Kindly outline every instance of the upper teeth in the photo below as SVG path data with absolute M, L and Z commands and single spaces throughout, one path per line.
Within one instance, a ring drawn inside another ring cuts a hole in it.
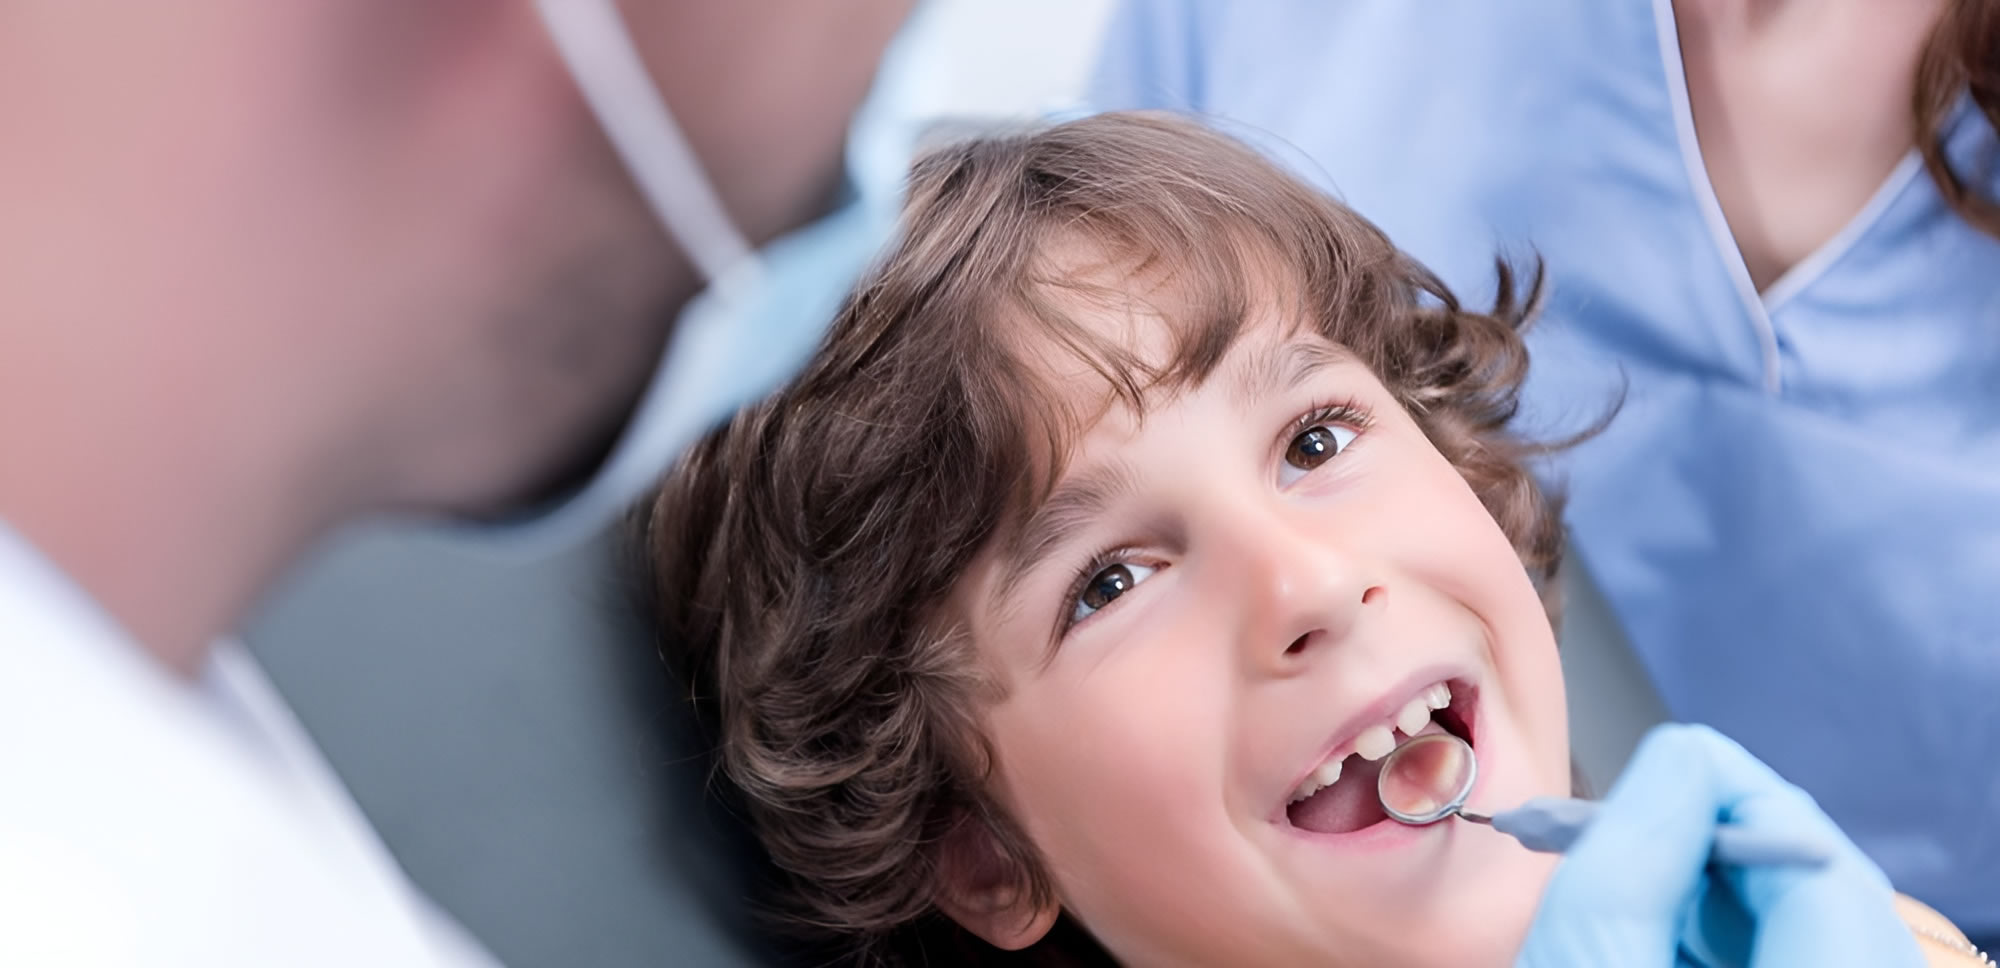
M 1378 724 L 1365 728 L 1354 740 L 1354 752 L 1363 758 L 1372 761 L 1381 759 L 1395 748 L 1396 741 L 1390 727 Z M 1428 711 L 1424 710 L 1426 719 Z
M 1398 744 L 1396 733 L 1400 732 L 1404 738 L 1415 735 L 1428 725 L 1433 710 L 1445 708 L 1450 703 L 1450 689 L 1443 683 L 1438 683 L 1425 690 L 1399 710 L 1392 719 L 1392 724 L 1376 724 L 1363 729 L 1353 740 L 1352 752 L 1367 760 L 1379 760 L 1395 749 Z M 1297 802 L 1336 782 L 1341 774 L 1344 757 L 1331 757 L 1301 781 L 1290 796 L 1290 802 Z
M 1305 799 L 1337 781 L 1341 773 L 1343 760 L 1336 758 L 1330 758 L 1305 778 L 1290 796 L 1289 801 L 1295 803 Z

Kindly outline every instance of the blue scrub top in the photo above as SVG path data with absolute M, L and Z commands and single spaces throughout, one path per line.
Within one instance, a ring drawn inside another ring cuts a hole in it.
M 1189 109 L 1211 114 L 1356 207 L 1475 304 L 1491 294 L 1495 250 L 1546 258 L 1553 291 L 1537 330 L 1525 428 L 1540 433 L 1586 425 L 1629 378 L 1629 397 L 1607 432 L 1563 457 L 1573 548 L 1603 587 L 1674 716 L 1718 726 L 1811 793 L 1903 890 L 1936 906 L 1974 934 L 2000 932 L 2000 245 L 1951 214 L 1912 152 L 1842 232 L 1760 294 L 1749 280 L 1698 155 L 1669 0 L 1343 0 L 1128 0 L 1112 22 L 1092 106 Z M 1965 103 L 1952 120 L 1947 143 L 1963 172 L 1996 147 L 1994 131 Z

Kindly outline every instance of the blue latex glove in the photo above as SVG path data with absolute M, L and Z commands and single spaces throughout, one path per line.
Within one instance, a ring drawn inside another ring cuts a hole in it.
M 1608 796 L 1591 826 L 1565 856 L 1551 880 L 1516 968 L 1554 968 L 1703 966 L 1920 968 L 1924 961 L 1915 938 L 1893 910 L 1890 884 L 1803 791 L 1787 783 L 1734 742 L 1703 726 L 1668 725 L 1651 731 Z M 1710 848 L 1717 825 L 1724 821 L 1747 829 L 1812 834 L 1834 847 L 1833 861 L 1822 868 L 1710 866 Z

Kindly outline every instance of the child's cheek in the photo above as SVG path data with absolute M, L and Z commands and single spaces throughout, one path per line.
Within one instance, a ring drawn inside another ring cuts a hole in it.
M 988 719 L 989 734 L 999 756 L 1006 803 L 1053 866 L 1066 903 L 1088 923 L 1130 921 L 1136 902 L 1162 917 L 1186 904 L 1179 917 L 1195 917 L 1203 907 L 1164 886 L 1188 883 L 1189 871 L 1205 869 L 1207 852 L 1226 850 L 1221 769 L 1231 731 L 1222 719 L 1227 697 L 1213 686 L 1225 671 L 1211 668 L 1217 650 L 1204 650 L 1178 636 L 1158 632 L 1144 642 L 1126 641 L 1091 665 L 1087 675 L 1071 676 L 1062 656 L 1037 681 L 1022 684 Z

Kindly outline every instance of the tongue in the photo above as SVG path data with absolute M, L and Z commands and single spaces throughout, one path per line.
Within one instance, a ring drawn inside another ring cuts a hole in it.
M 1358 830 L 1388 819 L 1377 796 L 1377 779 L 1383 761 L 1370 761 L 1355 755 L 1345 762 L 1339 781 L 1288 807 L 1287 815 L 1293 825 L 1306 830 L 1322 833 L 1343 833 Z

